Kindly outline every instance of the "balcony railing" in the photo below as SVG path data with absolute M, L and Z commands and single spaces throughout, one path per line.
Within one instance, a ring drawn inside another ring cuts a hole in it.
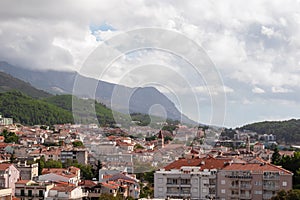
M 270 176 L 263 176 L 263 179 L 266 180 L 279 180 L 280 178 L 281 177 L 277 175 L 274 175 Z
M 239 197 L 239 199 L 252 199 L 252 196 L 251 195 L 241 194 Z
M 252 176 L 250 175 L 226 175 L 225 177 L 233 179 L 252 179 Z
M 243 185 L 242 183 L 240 187 L 242 189 L 251 189 L 252 187 L 252 185 L 248 184 Z
M 275 185 L 277 186 L 271 185 L 263 185 L 263 189 L 266 190 L 279 190 L 279 186 Z

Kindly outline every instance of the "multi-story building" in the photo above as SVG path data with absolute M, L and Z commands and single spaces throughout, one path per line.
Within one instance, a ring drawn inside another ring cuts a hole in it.
M 16 182 L 16 189 L 15 196 L 21 199 L 22 200 L 44 200 L 44 198 L 48 197 L 48 196 L 50 189 L 54 187 L 54 184 L 50 182 L 37 182 L 30 180 L 18 180 L 20 181 Z
M 201 199 L 214 198 L 216 197 L 216 174 L 218 170 L 224 167 L 229 160 L 227 159 L 218 159 L 211 157 L 204 158 L 199 158 L 187 159 L 183 158 L 175 161 L 159 171 L 156 171 L 154 175 L 154 197 L 157 198 L 183 198 L 199 200 Z
M 1 116 L 3 115 L 0 115 L 0 126 L 5 126 L 13 124 L 13 118 L 5 118 Z
M 271 199 L 271 197 L 276 195 L 279 190 L 288 190 L 292 189 L 292 176 L 293 174 L 289 171 L 274 165 L 266 163 L 230 163 L 217 173 L 217 197 L 222 200 L 233 199 L 247 199 L 260 200 Z
M 0 166 L 0 187 L 3 188 L 10 188 L 12 189 L 12 193 L 14 196 L 15 190 L 15 184 L 19 179 L 20 175 L 18 170 L 13 164 L 5 163 L 1 163 Z
M 23 180 L 32 180 L 37 177 L 38 177 L 38 163 L 29 164 L 28 165 L 26 161 L 24 162 L 20 162 L 16 164 L 15 163 L 15 167 L 19 170 L 20 174 L 20 179 Z
M 81 164 L 87 164 L 88 160 L 88 153 L 87 149 L 83 148 L 73 148 L 69 150 L 62 150 L 61 153 L 61 157 L 60 155 L 61 161 L 62 163 L 66 163 L 68 159 L 69 160 L 72 161 L 76 161 Z

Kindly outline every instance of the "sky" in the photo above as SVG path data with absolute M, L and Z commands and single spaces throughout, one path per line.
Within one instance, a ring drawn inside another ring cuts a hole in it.
M 223 124 L 228 127 L 235 127 L 252 122 L 268 120 L 281 120 L 293 118 L 300 118 L 300 1 L 268 0 L 238 1 L 230 0 L 218 1 L 210 0 L 206 1 L 190 0 L 186 1 L 174 0 L 157 1 L 149 0 L 121 1 L 110 0 L 92 1 L 32 1 L 2 0 L 0 4 L 0 60 L 5 61 L 13 65 L 34 69 L 43 70 L 53 69 L 58 70 L 72 70 L 81 71 L 82 67 L 91 53 L 108 40 L 132 30 L 150 27 L 165 29 L 185 36 L 199 45 L 213 64 L 211 66 L 219 76 L 223 86 L 222 90 L 226 96 L 225 102 L 220 102 L 225 109 L 225 113 L 220 113 L 224 119 Z M 148 86 L 155 86 L 173 101 L 187 115 L 195 120 L 207 123 L 211 123 L 214 95 L 209 89 L 206 78 L 206 74 L 195 76 L 192 65 L 179 56 L 167 51 L 142 49 L 122 56 L 112 62 L 109 69 L 100 79 L 133 87 Z M 187 94 L 198 97 L 193 101 Z M 180 44 L 177 40 L 173 40 L 175 44 Z M 93 76 L 92 72 L 88 75 Z

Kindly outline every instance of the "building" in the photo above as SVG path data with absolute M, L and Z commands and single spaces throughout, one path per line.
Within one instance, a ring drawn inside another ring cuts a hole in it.
M 229 164 L 217 173 L 217 198 L 222 200 L 233 199 L 247 199 L 260 200 L 271 199 L 271 197 L 276 195 L 279 190 L 288 190 L 292 189 L 292 178 L 293 174 L 289 171 L 274 165 L 266 163 L 233 163 Z
M 19 180 L 20 174 L 18 170 L 13 164 L 7 163 L 1 163 L 0 166 L 0 187 L 3 188 L 11 188 L 12 190 L 12 195 L 16 194 L 15 193 L 15 183 Z
M 12 198 L 12 189 L 10 188 L 3 188 L 5 189 L 0 189 L 0 200 L 11 200 Z
M 15 163 L 15 167 L 19 170 L 20 174 L 20 179 L 23 180 L 32 180 L 37 177 L 38 177 L 38 163 L 29 164 L 28 165 L 26 161 L 22 162 L 20 162 L 16 164 Z
M 49 193 L 50 189 L 54 187 L 54 184 L 50 182 L 37 182 L 30 180 L 20 180 L 14 185 L 16 185 L 16 189 L 15 196 L 21 199 L 22 200 L 44 200 L 44 198 L 47 198 Z
M 5 126 L 14 124 L 13 123 L 13 118 L 5 118 L 1 116 L 3 115 L 0 115 L 0 126 Z
M 81 187 L 80 186 L 76 186 L 65 184 L 59 184 L 52 188 L 51 188 L 49 192 L 48 197 L 44 198 L 47 200 L 81 200 L 85 197 L 87 196 L 83 191 Z
M 61 182 L 73 184 L 76 186 L 77 186 L 80 181 L 80 169 L 72 166 L 66 169 L 60 168 L 44 168 L 41 175 L 38 178 L 39 181 L 46 181 Z
M 74 149 L 66 150 L 62 150 L 61 153 L 61 157 L 60 155 L 61 161 L 62 163 L 66 163 L 69 160 L 75 162 L 73 161 L 77 161 L 80 164 L 84 164 L 85 166 L 88 162 L 88 153 L 87 149 L 83 148 L 72 148 Z
M 217 171 L 224 167 L 226 163 L 231 160 L 225 159 L 218 159 L 211 157 L 207 157 L 205 158 L 196 158 L 190 159 L 182 158 L 177 160 L 165 167 L 165 168 L 155 172 L 154 177 L 154 197 L 166 199 L 167 198 L 178 198 L 182 199 L 185 198 L 195 200 L 211 198 L 216 198 L 216 177 Z
M 160 148 L 164 148 L 164 136 L 162 132 L 163 131 L 159 131 L 158 137 L 156 138 L 158 138 L 158 142 L 157 147 Z

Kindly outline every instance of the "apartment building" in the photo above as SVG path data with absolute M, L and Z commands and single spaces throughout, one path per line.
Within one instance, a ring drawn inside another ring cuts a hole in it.
M 20 162 L 15 164 L 15 167 L 19 170 L 20 174 L 20 179 L 23 180 L 33 180 L 33 179 L 38 177 L 38 163 L 29 164 L 28 165 L 26 161 L 22 162 Z
M 12 195 L 14 195 L 15 191 L 15 184 L 18 180 L 20 176 L 18 169 L 12 164 L 6 163 L 1 163 L 0 166 L 0 187 L 3 188 L 11 188 L 12 190 Z
M 63 150 L 62 149 L 60 158 L 62 163 L 66 163 L 68 161 L 66 160 L 76 161 L 74 160 L 78 161 L 78 163 L 87 165 L 86 164 L 88 163 L 88 153 L 87 149 L 83 148 L 73 148 L 68 150 Z
M 183 158 L 173 162 L 167 166 L 165 168 L 155 172 L 154 177 L 154 198 L 178 198 L 182 199 L 184 198 L 193 200 L 211 199 L 216 197 L 216 177 L 217 171 L 223 168 L 230 160 L 226 159 L 218 159 L 211 157 L 204 158 L 197 158 L 187 159 Z
M 30 180 L 18 180 L 20 181 L 16 182 L 16 191 L 15 196 L 21 199 L 22 200 L 44 200 L 44 198 L 48 197 L 48 196 L 50 189 L 54 187 L 54 184 L 50 182 L 37 182 Z
M 239 199 L 244 200 L 248 199 L 257 200 L 264 200 L 271 199 L 280 190 L 288 190 L 292 189 L 292 178 L 293 174 L 289 171 L 274 165 L 266 163 L 233 163 L 229 164 L 217 173 L 217 198 L 222 200 L 233 199 Z

